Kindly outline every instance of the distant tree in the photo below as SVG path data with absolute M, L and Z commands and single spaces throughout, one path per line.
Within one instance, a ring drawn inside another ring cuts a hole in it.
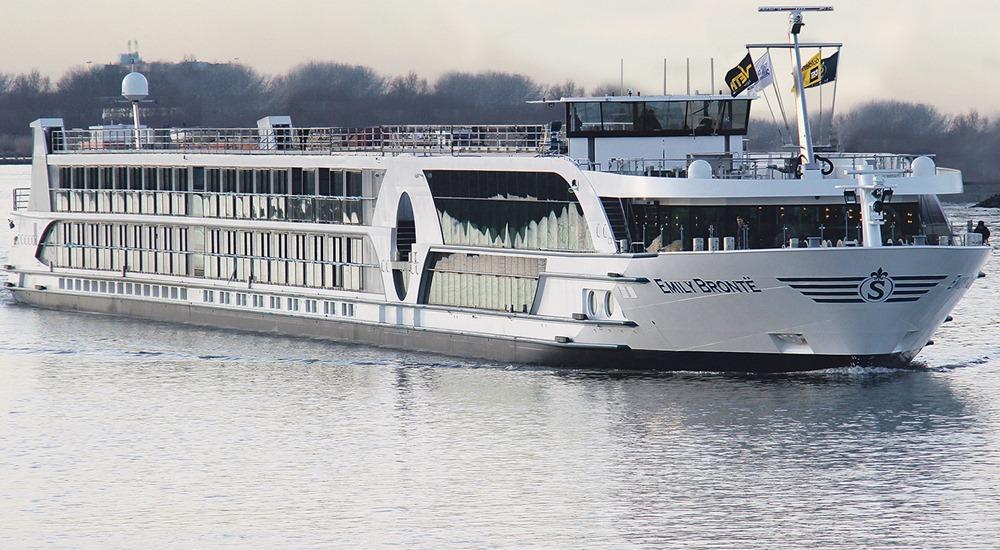
M 356 126 L 368 124 L 377 117 L 378 102 L 386 89 L 386 79 L 369 67 L 336 63 L 311 62 L 294 68 L 288 74 L 273 79 L 269 88 L 271 98 L 269 109 L 275 114 L 287 114 L 300 124 L 315 125 L 339 125 Z
M 569 79 L 562 83 L 556 84 L 549 87 L 544 91 L 544 96 L 549 99 L 558 99 L 566 97 L 581 97 L 586 94 L 585 89 Z
M 837 129 L 843 148 L 848 151 L 869 152 L 926 153 L 934 150 L 941 142 L 948 127 L 949 119 L 930 105 L 897 101 L 874 101 L 857 106 L 838 120 Z

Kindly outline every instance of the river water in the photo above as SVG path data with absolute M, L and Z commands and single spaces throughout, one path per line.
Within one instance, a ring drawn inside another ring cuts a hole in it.
M 415 548 L 543 547 L 547 548 L 780 547 L 994 547 L 1000 538 L 1000 343 L 998 339 L 998 259 L 987 268 L 993 275 L 977 282 L 913 370 L 843 369 L 795 375 L 673 374 L 614 374 L 522 367 L 290 338 L 250 335 L 101 316 L 46 311 L 14 305 L 6 290 L 0 296 L 0 548 L 79 547 L 264 548 L 392 547 Z M 14 185 L 27 185 L 27 167 L 0 167 L 0 198 L 6 202 Z M 954 220 L 985 219 L 1000 234 L 999 213 L 948 206 Z M 5 223 L 0 231 L 0 259 L 5 258 L 10 236 Z

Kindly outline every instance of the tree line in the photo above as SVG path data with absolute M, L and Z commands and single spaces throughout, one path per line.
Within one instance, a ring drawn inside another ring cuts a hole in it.
M 192 60 L 144 63 L 139 69 L 150 79 L 150 100 L 143 123 L 156 127 L 254 127 L 256 119 L 268 114 L 290 115 L 297 126 L 365 126 L 382 124 L 543 123 L 564 118 L 561 109 L 525 102 L 529 100 L 584 95 L 587 90 L 572 81 L 548 85 L 521 74 L 492 71 L 446 73 L 432 82 L 414 72 L 396 76 L 382 75 L 370 67 L 330 62 L 309 62 L 276 76 L 267 76 L 245 65 L 236 63 L 210 63 Z M 860 152 L 936 153 L 939 165 L 961 168 L 969 181 L 995 181 L 1000 170 L 1000 156 L 992 153 L 1000 148 L 1000 120 L 992 120 L 974 111 L 953 116 L 929 105 L 896 101 L 873 101 L 855 107 L 823 124 L 842 150 Z M 28 123 L 38 117 L 62 117 L 70 129 L 101 123 L 104 111 L 121 114 L 116 122 L 131 122 L 128 108 L 117 93 L 128 68 L 112 64 L 77 67 L 55 81 L 37 72 L 0 75 L 0 154 L 30 154 L 31 143 Z M 752 150 L 779 150 L 789 137 L 782 123 L 756 118 L 750 125 L 749 145 Z M 605 84 L 590 91 L 596 95 L 614 93 L 618 86 Z

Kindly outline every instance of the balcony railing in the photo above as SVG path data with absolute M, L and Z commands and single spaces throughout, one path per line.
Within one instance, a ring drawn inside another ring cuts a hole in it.
M 215 218 L 362 225 L 369 225 L 375 203 L 374 197 L 337 197 L 197 192 L 97 190 L 59 189 L 52 191 L 52 209 L 57 212 L 103 213 L 203 217 Z
M 410 153 L 427 154 L 541 153 L 552 147 L 550 129 L 545 125 L 431 125 L 427 126 L 382 126 L 358 128 L 286 128 L 268 129 L 244 128 L 140 129 L 138 146 L 135 130 L 117 128 L 111 129 L 70 130 L 56 131 L 51 142 L 54 153 L 161 152 L 184 152 L 265 154 L 327 154 L 337 152 L 368 152 L 386 154 Z

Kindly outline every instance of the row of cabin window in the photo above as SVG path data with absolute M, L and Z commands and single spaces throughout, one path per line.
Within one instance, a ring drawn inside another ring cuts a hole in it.
M 377 284 L 378 276 L 366 276 L 366 272 L 372 272 L 375 268 L 365 265 L 366 257 L 363 239 L 359 237 L 295 234 L 212 229 L 207 232 L 203 277 L 236 281 L 253 281 L 261 283 L 335 289 L 365 290 L 365 283 Z
M 189 261 L 184 252 L 188 249 L 189 228 L 161 226 L 144 226 L 129 224 L 106 224 L 58 222 L 47 233 L 40 255 L 41 260 L 55 267 L 116 271 L 126 271 L 184 276 L 190 274 Z
M 225 305 L 235 305 L 241 307 L 250 307 L 259 309 L 284 310 L 297 312 L 302 311 L 314 314 L 319 314 L 318 303 L 323 302 L 323 315 L 329 316 L 338 314 L 337 302 L 325 300 L 305 299 L 291 297 L 269 296 L 258 294 L 251 294 L 239 292 L 235 293 L 224 291 L 202 290 L 202 299 L 203 303 L 219 303 Z M 353 317 L 355 313 L 354 304 L 341 302 L 340 315 Z
M 364 241 L 359 237 L 255 232 L 162 226 L 57 222 L 47 233 L 40 254 L 42 261 L 56 267 L 201 277 L 331 289 L 365 290 L 365 280 L 375 287 L 380 287 L 378 275 L 366 276 L 366 272 L 375 269 L 360 264 L 366 259 Z
M 70 278 L 60 278 L 58 280 L 59 290 L 79 291 L 156 298 L 161 298 L 173 300 L 188 300 L 188 290 L 184 287 L 127 282 L 117 282 Z
M 62 189 L 115 190 L 130 190 L 259 194 L 287 194 L 301 196 L 363 197 L 362 172 L 346 170 L 289 168 L 285 169 L 248 169 L 201 167 L 108 167 L 88 166 L 84 167 L 60 167 L 56 187 Z
M 184 287 L 141 283 L 105 281 L 59 277 L 58 288 L 62 290 L 124 295 L 151 298 L 160 298 L 172 300 L 188 300 L 188 289 Z M 202 290 L 202 301 L 206 303 L 215 303 L 218 295 L 218 303 L 228 305 L 234 304 L 238 306 L 248 307 L 248 294 L 223 291 Z M 318 313 L 318 303 L 323 302 L 323 315 L 338 315 L 338 303 L 326 300 L 301 299 L 306 313 Z M 340 302 L 340 315 L 354 317 L 354 303 Z M 285 301 L 288 311 L 299 311 L 300 298 L 287 297 Z M 265 303 L 263 295 L 251 294 L 253 308 L 263 308 Z M 270 296 L 270 309 L 281 309 L 282 297 Z

